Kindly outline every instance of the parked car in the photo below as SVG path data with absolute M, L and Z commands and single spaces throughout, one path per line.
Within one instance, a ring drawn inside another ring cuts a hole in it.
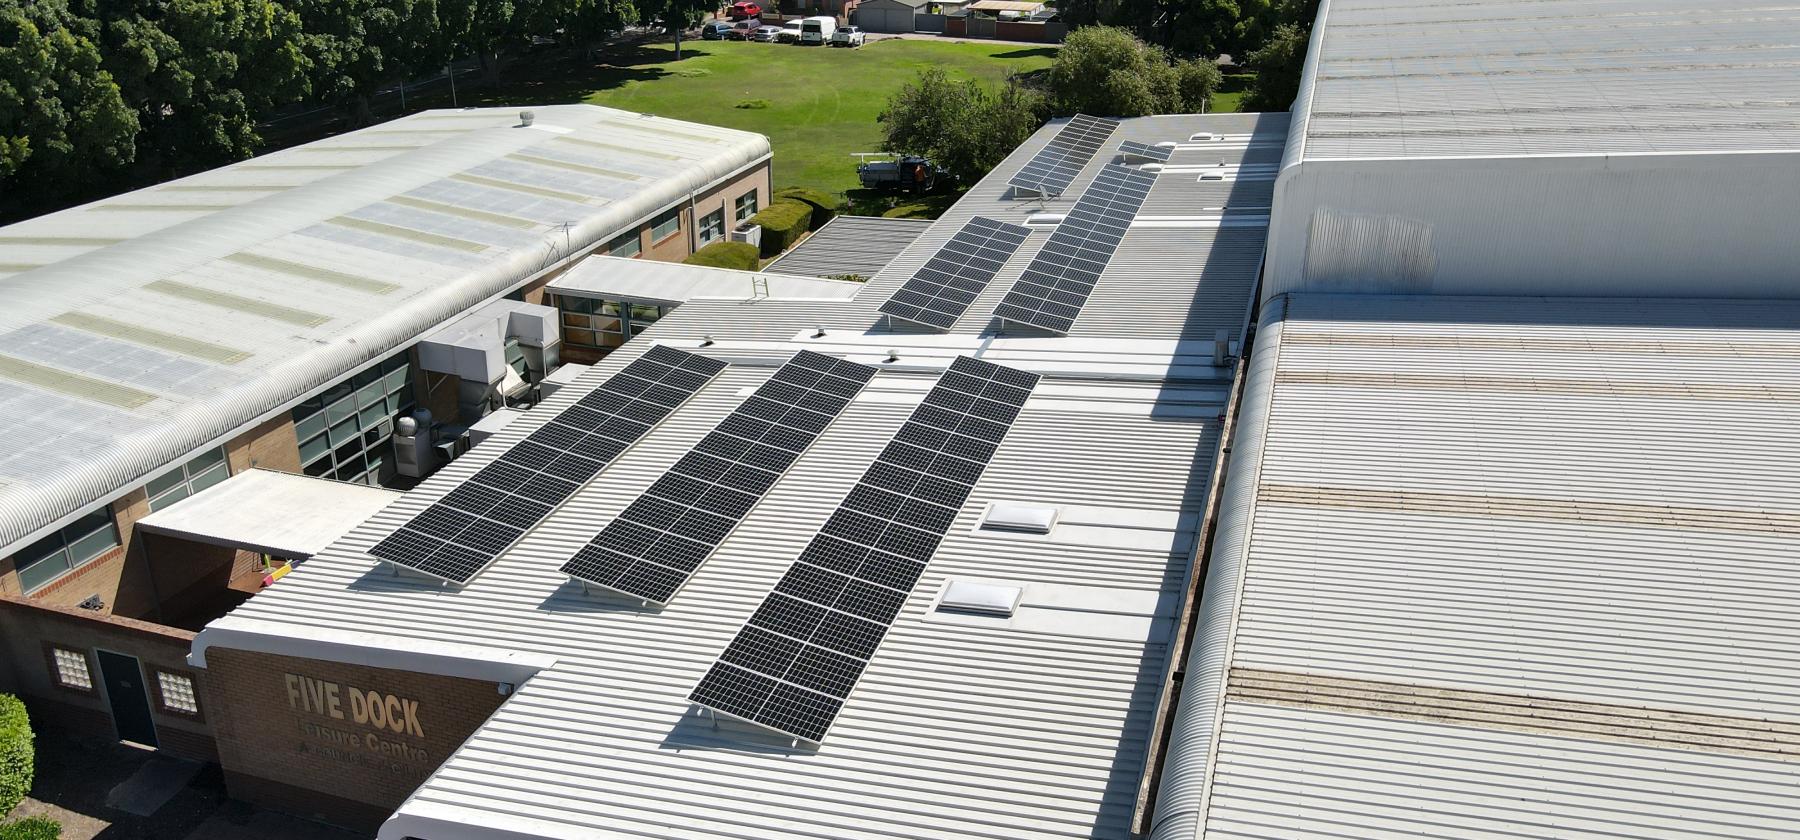
M 860 183 L 866 188 L 916 193 L 929 193 L 935 189 L 940 179 L 948 180 L 948 173 L 924 157 L 916 156 L 904 156 L 890 161 L 864 162 L 857 167 Z
M 759 21 L 753 19 L 738 22 L 732 25 L 726 35 L 727 39 L 738 40 L 750 40 L 755 31 L 762 26 Z
M 802 20 L 792 20 L 784 23 L 780 28 L 778 39 L 781 43 L 793 43 L 800 40 L 802 31 Z
M 865 32 L 857 26 L 844 26 L 836 29 L 829 42 L 829 46 L 860 47 L 865 43 Z
M 801 21 L 801 32 L 798 39 L 799 43 L 811 45 L 823 45 L 829 43 L 837 27 L 837 19 L 830 16 L 816 16 L 806 18 Z
M 713 21 L 703 24 L 700 29 L 701 38 L 705 40 L 722 40 L 728 37 L 733 27 L 731 23 L 720 21 Z
M 781 27 L 770 25 L 765 25 L 756 29 L 751 35 L 751 40 L 772 43 L 777 42 L 782 31 Z
M 759 17 L 764 10 L 757 2 L 735 2 L 727 9 L 727 17 L 733 21 Z

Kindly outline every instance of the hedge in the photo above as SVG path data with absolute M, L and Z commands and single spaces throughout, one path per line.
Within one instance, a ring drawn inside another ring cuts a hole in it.
M 28 817 L 0 826 L 0 840 L 59 840 L 61 833 L 61 825 L 56 821 L 42 817 Z
M 34 762 L 34 744 L 28 716 L 23 703 L 12 695 L 0 694 L 0 816 L 10 813 L 29 792 L 33 784 Z
M 762 227 L 761 244 L 761 254 L 766 257 L 777 255 L 793 245 L 808 231 L 809 222 L 814 208 L 805 202 L 784 199 L 775 202 L 752 217 L 749 221 Z
M 813 214 L 810 224 L 810 230 L 817 230 L 832 219 L 841 208 L 841 202 L 834 196 L 823 191 L 802 187 L 788 187 L 775 191 L 773 196 L 776 201 L 785 200 L 797 200 L 812 206 Z
M 705 266 L 753 271 L 760 266 L 759 252 L 757 246 L 742 242 L 729 242 L 722 241 L 709 244 L 683 260 L 684 263 Z

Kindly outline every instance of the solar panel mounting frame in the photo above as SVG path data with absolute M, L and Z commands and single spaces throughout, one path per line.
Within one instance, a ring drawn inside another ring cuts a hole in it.
M 1041 198 L 1060 195 L 1118 128 L 1118 121 L 1077 114 L 1061 127 L 1055 136 L 1009 179 L 1008 184 L 1018 194 L 1030 194 Z

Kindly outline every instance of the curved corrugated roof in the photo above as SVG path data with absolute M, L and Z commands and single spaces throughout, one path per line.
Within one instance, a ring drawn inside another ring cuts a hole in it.
M 0 556 L 94 504 L 107 501 L 165 467 L 407 343 L 428 329 L 770 154 L 760 135 L 633 114 L 595 106 L 539 106 L 533 126 L 521 126 L 517 109 L 430 111 L 0 229 L 0 438 L 12 443 L 0 453 Z

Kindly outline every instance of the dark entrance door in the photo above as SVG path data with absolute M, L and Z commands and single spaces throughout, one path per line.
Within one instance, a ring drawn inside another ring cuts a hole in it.
M 134 657 L 103 651 L 96 651 L 112 714 L 120 739 L 152 747 L 158 744 L 147 692 L 138 660 Z

